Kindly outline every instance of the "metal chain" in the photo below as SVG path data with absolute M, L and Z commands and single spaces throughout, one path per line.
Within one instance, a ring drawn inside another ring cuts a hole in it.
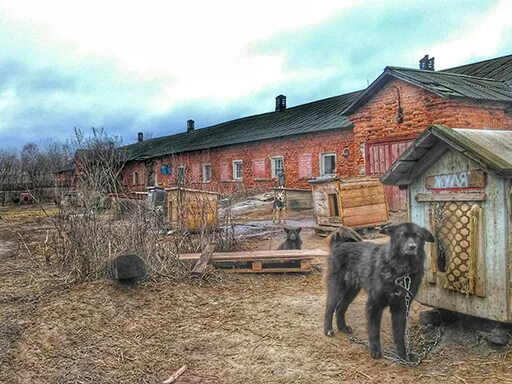
M 403 359 L 393 352 L 382 348 L 383 357 L 395 363 L 407 366 L 418 366 L 421 362 L 440 341 L 442 334 L 443 327 L 436 327 L 437 332 L 433 339 L 428 341 L 422 348 L 421 353 L 414 353 L 416 357 L 414 360 L 410 359 L 412 353 L 410 352 L 409 331 L 408 332 L 409 324 L 409 311 L 411 299 L 413 296 L 411 290 L 410 292 L 411 279 L 409 275 L 405 275 L 395 280 L 396 285 L 405 290 L 405 295 L 404 299 L 406 307 L 405 341 L 406 347 L 406 355 L 407 359 Z M 348 336 L 350 341 L 357 344 L 364 345 L 369 348 L 370 346 L 368 340 L 361 339 L 355 336 Z M 403 278 L 403 285 L 399 283 Z

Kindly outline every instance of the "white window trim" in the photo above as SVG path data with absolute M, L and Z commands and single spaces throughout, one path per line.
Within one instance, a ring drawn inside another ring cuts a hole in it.
M 232 165 L 232 174 L 233 180 L 242 180 L 243 178 L 243 161 L 241 160 L 233 160 Z M 236 164 L 237 164 L 240 163 L 241 167 L 241 171 L 242 175 L 241 177 L 237 177 L 236 174 Z
M 202 179 L 203 183 L 209 183 L 211 182 L 212 174 L 212 170 L 211 163 L 204 163 L 202 166 Z M 209 180 L 205 180 L 206 173 L 205 171 L 205 167 L 208 166 L 210 170 L 210 172 L 209 176 L 210 176 Z
M 271 178 L 273 179 L 277 179 L 277 177 L 278 177 L 276 172 L 274 160 L 281 160 L 283 165 L 283 172 L 284 170 L 284 157 L 282 156 L 274 156 L 272 157 L 271 158 Z
M 327 152 L 325 153 L 321 153 L 320 156 L 320 176 L 326 176 L 335 175 L 336 173 L 336 153 L 334 152 Z M 334 156 L 334 163 L 335 165 L 334 169 L 334 173 L 325 173 L 324 164 L 324 160 L 323 162 L 325 156 Z

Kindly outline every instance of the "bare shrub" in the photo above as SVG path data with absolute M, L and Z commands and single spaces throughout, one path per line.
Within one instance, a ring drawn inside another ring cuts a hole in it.
M 78 150 L 75 156 L 75 164 L 77 181 L 75 195 L 65 204 L 61 204 L 61 212 L 56 218 L 56 225 L 61 235 L 54 241 L 61 265 L 68 267 L 72 279 L 93 279 L 111 275 L 111 261 L 119 254 L 125 252 L 134 252 L 145 261 L 148 274 L 153 277 L 162 275 L 176 277 L 186 274 L 186 269 L 179 263 L 176 254 L 165 239 L 165 229 L 155 210 L 144 200 L 127 200 L 120 179 L 120 173 L 126 161 L 126 153 L 119 149 L 119 139 L 107 136 L 104 131 L 95 129 L 90 137 L 85 136 L 79 131 L 75 132 Z

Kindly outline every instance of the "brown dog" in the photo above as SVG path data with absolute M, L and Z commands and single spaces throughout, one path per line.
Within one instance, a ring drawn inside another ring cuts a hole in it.
M 278 190 L 280 191 L 275 191 L 274 195 L 273 206 L 273 222 L 274 224 L 277 220 L 280 224 L 282 219 L 284 224 L 285 223 L 286 223 L 285 215 L 286 207 L 286 192 L 283 190 Z

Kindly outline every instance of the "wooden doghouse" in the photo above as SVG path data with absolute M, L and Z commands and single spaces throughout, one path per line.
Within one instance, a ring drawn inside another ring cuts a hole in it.
M 342 179 L 336 177 L 322 178 L 308 181 L 312 185 L 313 201 L 313 208 L 318 226 L 325 226 L 336 227 L 341 225 L 356 228 L 361 228 L 381 225 L 388 222 L 389 218 L 388 208 L 383 184 L 376 178 L 360 178 Z
M 512 131 L 465 129 L 451 129 L 445 126 L 430 126 L 397 160 L 381 178 L 385 184 L 399 185 L 408 189 L 410 218 L 412 222 L 430 229 L 436 238 L 436 243 L 427 247 L 426 273 L 417 297 L 418 301 L 429 306 L 453 311 L 483 318 L 512 323 L 511 282 L 512 257 L 511 252 L 512 199 L 511 190 L 512 166 Z
M 174 229 L 185 229 L 191 231 L 201 231 L 205 229 L 211 229 L 217 226 L 218 222 L 218 204 L 219 194 L 214 192 L 185 188 L 177 187 L 167 188 L 168 214 L 169 226 Z
M 276 191 L 284 190 L 286 193 L 286 207 L 295 210 L 304 210 L 312 208 L 312 194 L 310 189 L 286 188 L 275 187 L 276 188 L 271 188 L 275 195 Z

